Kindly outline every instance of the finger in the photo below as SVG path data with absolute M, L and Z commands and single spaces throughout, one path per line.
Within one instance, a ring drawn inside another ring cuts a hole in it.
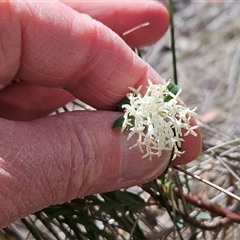
M 181 146 L 183 150 L 186 152 L 179 157 L 177 158 L 173 161 L 174 166 L 175 165 L 181 165 L 186 164 L 198 157 L 199 153 L 200 154 L 202 147 L 202 142 L 201 133 L 199 128 L 198 128 L 194 130 L 197 135 L 197 137 L 196 137 L 192 135 L 187 135 L 189 136 L 184 137 L 184 142 L 182 142 Z M 191 119 L 191 125 L 193 126 L 197 126 L 197 123 L 195 119 Z
M 136 2 L 112 2 L 104 3 L 100 2 L 96 3 L 88 2 L 75 2 L 66 3 L 79 12 L 83 12 L 88 14 L 110 27 L 120 35 L 131 27 L 138 25 L 147 21 L 149 22 L 149 26 L 143 29 L 136 31 L 125 37 L 126 42 L 128 37 L 136 46 L 144 40 L 144 43 L 150 43 L 160 37 L 164 32 L 168 24 L 168 18 L 166 9 L 162 5 L 155 2 L 142 2 L 137 12 L 135 9 Z M 21 82 L 21 83 L 9 86 L 0 93 L 0 117 L 15 120 L 29 120 L 40 117 L 45 116 L 70 101 L 68 94 L 62 90 L 57 91 L 57 89 L 52 90 L 42 87 L 38 87 L 31 84 L 25 84 Z
M 53 112 L 57 109 L 63 106 L 69 102 L 74 100 L 74 96 L 68 92 L 62 89 L 58 88 L 50 88 L 39 86 L 34 85 L 22 82 L 18 82 L 10 85 L 0 92 L 0 117 L 5 118 L 11 120 L 31 120 L 43 117 Z
M 131 50 L 118 35 L 114 34 L 111 30 L 98 22 L 85 15 L 80 14 L 63 4 L 50 2 L 46 3 L 32 2 L 20 2 L 16 3 L 8 3 L 10 7 L 7 11 L 2 12 L 3 16 L 12 20 L 3 22 L 2 33 L 6 39 L 15 39 L 11 42 L 3 40 L 2 49 L 12 49 L 3 55 L 2 64 L 2 70 L 0 73 L 0 83 L 2 86 L 7 84 L 16 76 L 26 82 L 37 85 L 49 87 L 62 87 L 78 98 L 98 109 L 110 109 L 125 96 L 128 91 L 128 86 L 146 85 L 148 77 L 154 82 L 161 82 L 161 79 L 156 72 L 137 56 Z
M 89 15 L 93 18 L 101 22 L 113 30 L 127 42 L 129 46 L 134 47 L 138 47 L 144 45 L 148 45 L 153 43 L 160 39 L 163 36 L 167 29 L 169 24 L 169 16 L 167 11 L 165 7 L 159 3 L 154 1 L 101 1 L 97 2 L 87 1 L 68 1 L 64 0 L 63 2 L 77 11 L 81 13 L 85 13 Z M 142 27 L 126 35 L 122 35 L 127 31 L 144 23 L 150 23 L 146 27 Z
M 153 158 L 151 162 L 147 159 L 141 159 L 142 155 L 138 148 L 129 149 L 134 140 L 126 141 L 126 134 L 122 134 L 119 130 L 111 130 L 114 120 L 122 113 L 98 111 L 84 111 L 80 112 L 65 113 L 55 116 L 43 118 L 29 122 L 19 122 L 0 119 L 0 130 L 1 134 L 0 145 L 0 228 L 19 218 L 53 204 L 60 204 L 75 198 L 95 193 L 108 191 L 143 183 L 155 178 L 164 171 L 169 162 L 170 152 L 164 152 L 161 158 Z

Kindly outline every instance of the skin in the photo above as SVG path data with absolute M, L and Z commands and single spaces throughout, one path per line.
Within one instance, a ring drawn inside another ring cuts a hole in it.
M 62 2 L 1 1 L 0 6 L 1 41 L 0 50 L 0 133 L 0 228 L 20 218 L 53 204 L 59 204 L 81 196 L 137 185 L 151 180 L 160 175 L 169 163 L 170 152 L 164 152 L 160 158 L 154 158 L 150 161 L 141 158 L 141 154 L 137 148 L 129 149 L 134 140 L 126 141 L 127 134 L 110 128 L 114 121 L 121 113 L 111 111 L 112 107 L 126 96 L 129 86 L 147 85 L 147 79 L 151 79 L 154 83 L 161 83 L 162 79 L 149 65 L 133 53 L 130 47 L 136 47 L 151 44 L 161 37 L 168 28 L 169 18 L 167 11 L 163 6 L 155 2 L 144 1 L 136 7 L 136 2 L 123 2 L 93 3 L 84 1 Z M 194 159 L 201 151 L 201 139 L 199 130 L 197 130 L 198 137 L 186 136 L 183 148 L 186 152 L 182 157 L 175 160 L 174 164 L 184 164 Z M 77 97 L 99 110 L 97 111 L 79 111 L 52 116 L 46 116 L 51 112 Z M 145 22 L 150 22 L 149 26 L 138 30 L 122 38 L 123 32 Z M 20 83 L 9 84 L 16 78 L 21 79 Z M 191 124 L 196 124 L 194 119 Z

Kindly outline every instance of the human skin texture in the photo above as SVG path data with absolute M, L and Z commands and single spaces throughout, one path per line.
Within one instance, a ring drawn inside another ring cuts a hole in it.
M 0 168 L 0 228 L 20 218 L 53 204 L 60 204 L 75 198 L 144 183 L 153 179 L 162 173 L 168 164 L 171 153 L 165 151 L 160 158 L 154 158 L 150 161 L 141 158 L 142 154 L 137 148 L 129 149 L 135 139 L 127 140 L 127 134 L 111 128 L 114 121 L 122 113 L 110 111 L 114 105 L 123 99 L 131 86 L 136 88 L 142 84 L 144 93 L 148 78 L 154 83 L 161 83 L 162 79 L 151 67 L 134 53 L 129 46 L 137 47 L 153 43 L 162 36 L 168 27 L 169 17 L 165 8 L 157 2 L 143 1 L 135 7 L 136 2 L 110 2 L 93 4 L 85 1 L 64 2 L 52 1 L 45 2 L 37 1 L 0 1 L 1 42 L 0 51 Z M 187 152 L 181 157 L 175 160 L 175 164 L 184 164 L 192 160 L 199 154 L 201 147 L 201 139 L 199 130 L 197 130 L 198 137 L 187 136 L 182 149 Z M 51 112 L 70 101 L 77 98 L 96 108 L 98 111 L 79 111 L 60 114 L 56 116 L 46 116 Z M 148 26 L 122 37 L 123 32 L 144 22 L 150 22 Z M 21 82 L 10 84 L 14 78 L 21 79 Z M 194 119 L 191 124 L 196 124 Z

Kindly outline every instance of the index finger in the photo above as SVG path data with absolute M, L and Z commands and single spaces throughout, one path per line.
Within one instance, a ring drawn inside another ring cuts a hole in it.
M 12 35 L 17 36 L 14 41 L 10 43 L 13 46 L 4 46 L 13 50 L 7 52 L 6 58 L 11 65 L 3 64 L 4 68 L 0 75 L 1 85 L 7 85 L 14 75 L 28 83 L 49 87 L 57 87 L 66 89 L 76 97 L 93 106 L 99 109 L 109 109 L 123 98 L 128 90 L 128 86 L 145 85 L 149 77 L 154 83 L 162 80 L 143 60 L 138 57 L 133 52 L 120 37 L 108 28 L 84 14 L 80 14 L 62 4 L 58 4 L 56 9 L 56 3 L 20 2 L 18 4 L 8 3 L 10 7 L 13 18 L 11 23 L 16 31 L 7 34 L 7 38 L 14 39 Z M 4 16 L 9 18 L 9 11 L 3 11 Z M 19 43 L 17 38 L 21 38 L 22 42 L 21 47 Z M 5 32 L 10 27 L 9 25 L 4 27 Z
M 168 12 L 164 6 L 160 3 L 156 1 L 137 0 L 125 1 L 114 1 L 110 0 L 100 1 L 92 1 L 88 0 L 84 1 L 78 0 L 73 1 L 65 0 L 60 0 L 77 11 L 81 13 L 85 13 L 107 26 L 123 38 L 125 42 L 127 42 L 129 46 L 134 47 L 145 45 L 149 45 L 155 42 L 161 38 L 167 30 L 169 22 L 169 16 Z M 129 34 L 123 35 L 123 33 L 144 23 L 148 23 L 150 24 L 146 27 L 139 28 L 137 31 L 134 31 Z

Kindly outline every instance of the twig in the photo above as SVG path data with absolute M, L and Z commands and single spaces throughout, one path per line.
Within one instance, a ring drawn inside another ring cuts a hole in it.
M 207 180 L 202 178 L 197 175 L 191 173 L 177 166 L 173 166 L 173 168 L 177 169 L 178 171 L 183 172 L 186 174 L 187 174 L 192 177 L 200 181 L 201 182 L 205 183 L 210 186 L 228 195 L 229 196 L 230 196 L 239 201 L 240 201 L 240 197 L 230 192 L 225 189 L 220 187 L 213 183 Z
M 137 219 L 135 220 L 133 225 L 128 239 L 131 240 L 133 238 L 133 234 L 141 217 L 141 215 L 143 211 L 143 209 L 141 209 L 141 210 L 137 216 Z
M 233 177 L 240 182 L 240 177 L 234 172 L 232 168 L 230 168 L 226 162 L 220 157 L 216 156 L 216 157 L 220 163 L 224 166 Z
M 221 227 L 222 226 L 222 222 L 221 221 L 217 224 L 215 225 L 207 226 L 204 224 L 198 221 L 197 221 L 188 215 L 187 215 L 179 210 L 177 209 L 176 208 L 176 213 L 182 217 L 182 219 L 190 225 L 195 226 L 193 227 L 198 228 L 202 230 L 206 230 L 210 231 L 212 230 L 216 230 L 217 227 Z
M 182 202 L 182 204 L 184 211 L 188 216 L 189 214 L 189 209 L 188 209 L 186 201 L 182 193 L 183 193 L 181 181 L 180 180 L 177 172 L 175 170 L 174 177 L 175 181 L 178 188 L 178 189 L 182 190 L 178 192 L 180 192 L 180 195 L 182 195 L 180 198 Z M 194 226 L 190 225 L 190 228 L 193 235 L 196 230 L 192 227 Z
M 197 175 L 191 173 L 177 166 L 174 166 L 172 167 L 180 171 L 185 173 L 186 174 L 187 174 L 192 177 L 210 186 L 228 195 L 239 201 L 240 201 L 240 197 L 220 187 L 205 179 L 203 179 Z
M 235 144 L 236 143 L 240 144 L 240 138 L 236 138 L 238 139 L 231 140 L 227 142 L 225 142 L 221 144 L 217 145 L 206 150 L 204 153 L 211 153 L 212 151 L 227 145 L 231 144 Z
M 217 224 L 213 226 L 207 226 L 203 224 L 202 223 L 197 221 L 191 217 L 189 215 L 182 212 L 178 209 L 174 209 L 176 215 L 180 215 L 184 221 L 193 226 L 200 229 L 205 230 L 216 230 L 217 227 L 221 227 L 223 224 L 221 221 Z M 143 186 L 142 188 L 152 196 L 156 202 L 162 204 L 162 207 L 165 207 L 169 212 L 173 212 L 173 207 L 169 204 L 163 203 L 161 195 L 157 195 L 153 190 L 148 187 Z M 169 216 L 172 218 L 170 214 Z M 179 233 L 180 235 L 180 230 Z M 180 237 L 181 239 L 181 234 Z
M 227 209 L 220 207 L 215 206 L 207 202 L 202 200 L 199 198 L 195 196 L 191 196 L 187 194 L 183 193 L 180 194 L 180 192 L 178 188 L 176 187 L 172 189 L 174 190 L 174 191 L 179 198 L 181 198 L 181 195 L 183 195 L 187 202 L 188 202 L 200 208 L 210 211 L 210 212 L 222 217 L 229 218 L 229 220 L 233 222 L 240 223 L 240 215 L 230 211 Z M 227 223 L 229 223 L 228 220 Z

